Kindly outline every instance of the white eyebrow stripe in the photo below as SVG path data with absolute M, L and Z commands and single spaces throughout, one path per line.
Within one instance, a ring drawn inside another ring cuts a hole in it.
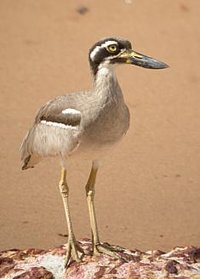
M 100 45 L 100 47 L 106 47 L 112 44 L 117 44 L 115 45 L 119 44 L 115 41 L 109 40 L 111 41 L 107 41 Z
M 92 60 L 93 60 L 98 51 L 102 48 L 108 47 L 108 46 L 112 44 L 117 44 L 115 45 L 119 44 L 115 41 L 109 40 L 111 41 L 107 41 L 105 42 L 99 46 L 97 45 L 90 54 L 91 61 Z
M 75 109 L 71 108 L 69 108 L 62 110 L 62 113 L 65 114 L 74 114 L 72 115 L 79 114 L 80 116 L 81 112 Z
M 50 121 L 42 120 L 40 123 L 44 124 L 48 126 L 59 127 L 57 128 L 68 129 L 76 129 L 78 128 L 71 125 L 66 125 L 62 123 L 54 122 Z

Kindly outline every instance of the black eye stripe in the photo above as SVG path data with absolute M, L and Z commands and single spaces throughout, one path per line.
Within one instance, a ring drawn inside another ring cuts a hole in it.
M 99 60 L 98 58 L 102 57 L 100 58 L 104 59 L 102 58 L 112 57 L 112 55 L 120 54 L 121 50 L 117 44 L 110 44 L 112 45 L 104 46 L 96 46 L 90 54 L 90 59 L 93 61 Z M 114 48 L 115 46 L 115 49 L 112 49 L 112 47 Z
M 131 45 L 129 41 L 123 39 L 111 37 L 108 37 L 108 38 L 100 40 L 100 41 L 93 45 L 89 52 L 89 59 L 90 65 L 94 74 L 95 75 L 98 69 L 98 66 L 106 61 L 108 62 L 106 63 L 118 63 L 116 62 L 117 60 L 116 59 L 120 53 L 127 49 L 131 49 Z M 114 51 L 114 49 L 109 51 L 108 47 L 112 47 L 112 45 L 117 47 L 116 51 Z
M 106 49 L 107 49 L 109 53 L 114 54 L 118 53 L 120 50 L 118 45 L 116 44 L 112 44 L 106 47 Z
M 107 51 L 109 46 L 114 45 L 118 46 L 118 42 L 117 42 L 113 40 L 110 40 L 106 41 L 100 44 L 94 46 L 91 50 L 89 55 L 91 60 L 93 60 L 94 61 L 96 56 L 97 56 L 99 52 L 103 52 L 103 50 L 106 50 Z

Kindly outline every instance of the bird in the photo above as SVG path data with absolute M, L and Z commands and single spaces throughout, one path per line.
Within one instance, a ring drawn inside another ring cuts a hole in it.
M 69 187 L 67 181 L 67 165 L 73 157 L 76 160 L 90 160 L 92 165 L 87 183 L 85 187 L 92 237 L 92 255 L 97 256 L 104 253 L 110 256 L 117 257 L 117 251 L 110 245 L 100 242 L 94 203 L 95 189 L 95 183 L 100 161 L 104 153 L 109 152 L 113 145 L 120 141 L 129 129 L 130 115 L 129 110 L 125 102 L 124 97 L 116 76 L 115 71 L 116 65 L 129 64 L 151 69 L 163 69 L 169 67 L 166 63 L 134 51 L 130 41 L 126 39 L 117 37 L 106 37 L 96 42 L 89 50 L 88 56 L 93 82 L 90 90 L 71 93 L 62 96 L 58 96 L 48 102 L 39 109 L 31 127 L 22 142 L 21 147 L 21 152 L 22 170 L 32 168 L 45 157 L 59 157 L 61 165 L 61 175 L 59 185 L 60 192 L 63 202 L 68 232 L 68 237 L 66 253 L 66 267 L 73 261 L 79 262 L 83 260 L 85 254 L 83 250 L 76 239 L 73 229 L 69 205 Z

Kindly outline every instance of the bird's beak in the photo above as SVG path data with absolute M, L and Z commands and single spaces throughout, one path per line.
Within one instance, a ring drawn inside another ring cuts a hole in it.
M 150 69 L 162 69 L 170 67 L 165 63 L 148 56 L 141 54 L 132 50 L 125 50 L 125 51 L 121 53 L 118 57 L 121 61 L 123 63 L 129 64 L 133 64 L 139 66 Z

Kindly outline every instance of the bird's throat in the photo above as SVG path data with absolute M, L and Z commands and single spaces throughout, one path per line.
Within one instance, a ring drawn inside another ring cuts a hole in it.
M 115 73 L 113 65 L 109 65 L 103 66 L 99 67 L 98 71 L 95 77 L 94 83 L 95 91 L 98 92 L 109 92 L 114 90 L 115 92 L 116 87 L 119 87 L 117 79 Z

